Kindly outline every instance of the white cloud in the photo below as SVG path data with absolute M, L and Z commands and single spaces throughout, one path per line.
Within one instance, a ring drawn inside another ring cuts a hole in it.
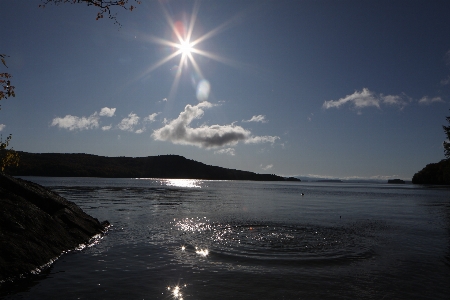
M 266 120 L 264 115 L 258 115 L 256 116 L 257 115 L 253 116 L 250 120 L 243 120 L 243 122 L 256 122 L 267 123 L 268 121 Z
M 157 112 L 159 113 L 154 113 L 149 115 L 149 116 L 144 118 L 144 122 L 147 122 L 151 123 L 155 121 L 156 116 L 157 116 L 162 112 Z
M 209 126 L 205 125 L 195 128 L 190 127 L 191 122 L 202 117 L 204 113 L 204 108 L 211 108 L 213 105 L 205 100 L 195 106 L 187 105 L 177 118 L 171 121 L 167 121 L 163 127 L 154 131 L 152 136 L 155 140 L 170 141 L 175 144 L 191 145 L 203 148 L 219 147 L 228 145 L 231 146 L 236 144 L 240 141 L 244 141 L 247 143 L 253 143 L 272 142 L 278 138 L 266 136 L 262 137 L 252 137 L 250 131 L 243 128 L 243 127 L 232 124 L 228 125 L 213 125 Z
M 358 110 L 358 114 L 362 114 L 361 113 L 360 109 L 368 107 L 373 107 L 380 108 L 380 104 L 392 105 L 396 105 L 403 109 L 409 102 L 405 100 L 406 94 L 398 95 L 386 95 L 380 94 L 378 95 L 366 88 L 361 91 L 356 91 L 352 94 L 339 99 L 340 100 L 333 100 L 325 101 L 322 107 L 326 109 L 333 108 L 338 108 L 343 105 L 347 104 L 351 105 Z
M 385 96 L 381 95 L 380 97 L 383 102 L 383 103 L 387 104 L 392 105 L 406 106 L 408 104 L 401 96 L 397 95 L 389 95 Z
M 431 98 L 427 96 L 424 96 L 419 100 L 419 104 L 428 105 L 429 105 L 436 102 L 444 102 L 441 97 L 437 97 Z
M 99 115 L 101 116 L 105 116 L 110 117 L 114 116 L 116 109 L 117 108 L 111 108 L 106 107 L 102 108 Z
M 167 98 L 163 98 L 163 101 L 168 101 L 168 99 Z
M 2 131 L 6 126 L 7 125 L 1 124 L 0 125 L 0 131 Z
M 58 117 L 53 119 L 51 126 L 58 126 L 56 127 L 67 129 L 71 131 L 76 130 L 85 130 L 89 129 L 98 128 L 99 124 L 99 116 L 96 112 L 88 117 L 79 117 L 70 115 L 66 115 L 63 119 Z
M 123 130 L 124 131 L 134 131 L 134 126 L 138 124 L 140 119 L 136 114 L 132 113 L 130 113 L 127 118 L 122 119 L 122 120 L 118 125 L 119 129 Z
M 281 139 L 277 136 L 252 136 L 245 140 L 246 145 L 247 144 L 254 143 L 264 143 L 268 142 L 273 144 L 277 139 Z
M 213 152 L 216 154 L 225 154 L 233 156 L 235 155 L 235 149 L 233 148 L 224 148 L 226 149 L 221 149 Z
M 356 108 L 363 108 L 367 107 L 372 106 L 379 108 L 379 99 L 370 91 L 366 88 L 362 88 L 364 89 L 360 92 L 356 91 L 352 94 L 338 100 L 333 100 L 325 101 L 323 105 L 325 109 L 336 107 L 337 108 L 347 103 L 351 103 Z
M 140 134 L 144 132 L 145 132 L 146 129 L 144 128 L 140 129 L 139 129 L 135 131 L 136 134 Z
M 266 170 L 272 169 L 273 165 L 274 164 L 270 164 L 266 166 L 264 166 L 261 164 L 260 166 L 263 170 L 268 171 Z
M 112 125 L 107 125 L 109 126 L 104 126 L 101 128 L 103 131 L 107 131 L 111 129 L 112 127 Z

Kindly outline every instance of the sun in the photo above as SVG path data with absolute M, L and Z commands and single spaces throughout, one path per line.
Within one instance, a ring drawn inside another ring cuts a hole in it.
M 179 57 L 178 63 L 175 66 L 174 70 L 176 70 L 174 80 L 168 96 L 169 100 L 173 98 L 175 94 L 182 75 L 185 71 L 191 72 L 191 78 L 197 78 L 197 98 L 201 94 L 202 102 L 209 97 L 204 95 L 204 90 L 205 82 L 207 83 L 209 95 L 209 84 L 195 59 L 195 56 L 201 56 L 236 67 L 240 67 L 242 65 L 233 61 L 201 49 L 198 47 L 202 42 L 211 38 L 226 29 L 234 20 L 232 19 L 223 23 L 214 29 L 194 39 L 193 36 L 194 29 L 199 9 L 199 2 L 195 2 L 193 10 L 188 21 L 175 21 L 169 14 L 167 10 L 162 4 L 162 9 L 172 33 L 172 39 L 166 39 L 154 36 L 149 36 L 149 41 L 163 46 L 172 48 L 173 52 L 162 58 L 147 69 L 139 77 L 143 77 L 158 68 L 170 61 L 175 60 Z
M 182 55 L 189 55 L 195 50 L 190 42 L 186 40 L 187 41 L 181 41 L 176 47 L 180 50 Z

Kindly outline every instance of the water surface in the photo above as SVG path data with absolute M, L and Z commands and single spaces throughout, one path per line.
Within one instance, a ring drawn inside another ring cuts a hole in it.
M 6 299 L 268 299 L 448 299 L 450 292 L 450 191 L 409 185 L 321 183 L 218 181 L 143 179 L 56 178 L 29 177 L 27 179 L 49 187 L 100 220 L 109 220 L 113 225 L 107 234 L 95 245 L 80 251 L 73 251 L 60 257 L 52 266 L 37 276 L 2 285 L 0 292 Z

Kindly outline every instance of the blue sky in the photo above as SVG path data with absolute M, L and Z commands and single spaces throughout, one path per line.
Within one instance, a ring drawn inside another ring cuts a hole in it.
M 0 4 L 2 36 L 0 52 L 8 55 L 6 71 L 12 74 L 17 97 L 1 101 L 0 126 L 3 137 L 13 133 L 12 147 L 17 150 L 30 152 L 85 153 L 107 156 L 146 156 L 176 154 L 208 164 L 263 173 L 350 178 L 410 178 L 426 164 L 444 159 L 443 149 L 445 116 L 450 115 L 450 1 L 299 1 L 145 1 L 133 11 L 116 10 L 120 28 L 107 18 L 95 21 L 97 9 L 83 5 L 64 5 L 39 8 L 40 1 L 1 0 Z M 170 23 L 174 24 L 180 34 L 187 34 L 192 23 L 191 43 L 203 37 L 190 51 L 192 60 L 180 53 L 176 55 L 180 43 Z M 171 59 L 159 65 L 164 58 L 173 55 Z

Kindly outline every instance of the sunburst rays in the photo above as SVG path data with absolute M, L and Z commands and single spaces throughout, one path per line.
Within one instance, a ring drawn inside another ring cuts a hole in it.
M 193 75 L 197 80 L 198 86 L 202 81 L 204 88 L 205 77 L 198 62 L 196 61 L 195 56 L 201 56 L 235 67 L 243 66 L 238 63 L 230 59 L 225 58 L 213 53 L 200 49 L 201 43 L 215 36 L 226 29 L 238 19 L 235 17 L 227 21 L 197 38 L 193 39 L 195 27 L 200 7 L 199 2 L 195 2 L 190 17 L 186 23 L 178 20 L 174 20 L 165 7 L 161 5 L 165 18 L 171 30 L 172 40 L 154 36 L 147 37 L 150 42 L 171 48 L 172 52 L 159 60 L 147 68 L 140 76 L 141 79 L 165 64 L 179 57 L 178 63 L 174 71 L 174 79 L 172 83 L 168 98 L 169 100 L 174 98 L 180 82 L 181 76 L 188 68 L 192 68 Z M 205 96 L 203 95 L 202 100 L 198 99 L 200 101 L 205 101 Z M 201 87 L 197 86 L 197 90 Z

